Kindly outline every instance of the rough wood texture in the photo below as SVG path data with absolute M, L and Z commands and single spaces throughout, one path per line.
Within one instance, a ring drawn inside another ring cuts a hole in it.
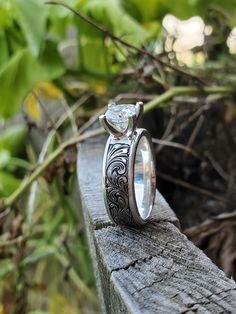
M 161 195 L 157 193 L 154 213 L 152 217 L 152 221 L 143 227 L 137 228 L 115 226 L 110 222 L 105 210 L 101 186 L 102 159 L 105 142 L 105 136 L 81 144 L 78 156 L 78 177 L 82 206 L 93 263 L 98 286 L 98 290 L 103 313 L 132 313 L 136 314 L 147 313 L 171 313 L 236 313 L 236 283 L 230 279 L 220 270 L 197 248 L 180 232 L 177 218 Z

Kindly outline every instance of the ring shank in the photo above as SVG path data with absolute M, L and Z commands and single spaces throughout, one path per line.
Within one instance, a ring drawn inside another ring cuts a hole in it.
M 117 139 L 111 136 L 108 139 L 104 155 L 103 174 L 103 178 L 104 198 L 107 211 L 112 221 L 113 221 L 117 224 L 134 225 L 142 225 L 148 220 L 153 206 L 155 194 L 156 183 L 154 158 L 153 158 L 151 138 L 145 129 L 136 129 L 135 133 L 132 138 L 124 137 L 121 139 Z

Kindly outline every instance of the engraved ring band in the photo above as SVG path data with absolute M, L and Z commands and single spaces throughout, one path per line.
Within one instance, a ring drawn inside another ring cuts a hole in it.
M 151 138 L 147 130 L 136 127 L 139 121 L 143 112 L 143 103 L 139 101 L 136 105 L 128 104 L 109 104 L 108 109 L 104 115 L 100 116 L 100 123 L 110 135 L 107 142 L 104 154 L 103 167 L 103 190 L 106 209 L 111 220 L 116 224 L 131 225 L 143 225 L 149 220 L 154 202 L 156 187 L 155 162 L 153 152 Z

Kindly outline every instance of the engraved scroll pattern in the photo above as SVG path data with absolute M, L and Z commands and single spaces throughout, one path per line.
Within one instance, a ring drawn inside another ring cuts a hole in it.
M 115 143 L 117 144 L 110 144 L 108 150 L 107 160 L 106 165 L 106 174 L 105 185 L 107 202 L 109 209 L 111 215 L 115 223 L 120 224 L 125 224 L 134 225 L 135 223 L 129 206 L 128 187 L 128 172 L 129 152 L 130 146 L 126 144 Z

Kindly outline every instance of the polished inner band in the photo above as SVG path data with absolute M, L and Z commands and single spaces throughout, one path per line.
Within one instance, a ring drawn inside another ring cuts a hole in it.
M 153 158 L 150 146 L 146 136 L 142 136 L 139 141 L 135 157 L 134 170 L 134 188 L 136 201 L 138 210 L 140 215 L 143 220 L 146 220 L 150 215 L 152 209 L 153 203 L 153 195 L 155 195 L 155 170 Z

